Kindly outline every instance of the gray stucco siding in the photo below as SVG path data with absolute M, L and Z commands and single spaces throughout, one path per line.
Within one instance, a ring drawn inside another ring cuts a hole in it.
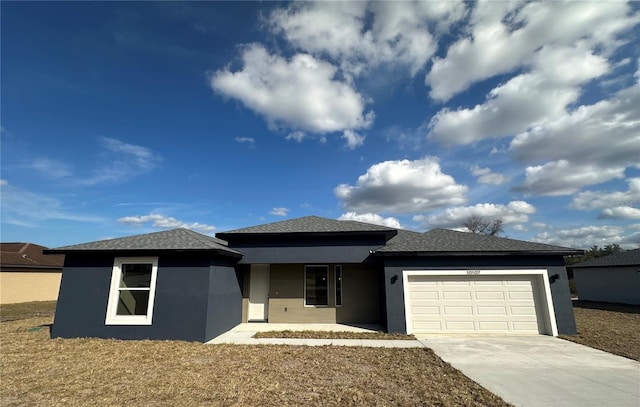
M 581 300 L 633 304 L 640 305 L 640 266 L 611 266 L 605 267 L 574 268 L 573 271 L 578 297 Z
M 52 330 L 52 337 L 91 337 L 129 339 L 167 339 L 205 342 L 240 322 L 241 302 L 240 286 L 234 269 L 227 259 L 214 257 L 205 254 L 191 255 L 180 255 L 160 253 L 158 257 L 158 267 L 152 324 L 143 326 L 135 325 L 106 325 L 105 320 L 114 258 L 123 254 L 99 255 L 80 255 L 68 254 L 65 264 L 55 318 Z M 127 254 L 133 258 L 141 255 Z
M 380 247 L 375 245 L 369 245 L 367 246 L 319 246 L 297 247 L 234 247 L 234 249 L 242 252 L 244 256 L 240 262 L 242 264 L 304 264 L 319 263 L 323 264 L 330 263 L 336 264 L 349 263 L 362 263 L 367 261 L 370 256 L 370 251 Z
M 386 300 L 386 320 L 388 332 L 406 333 L 406 323 L 403 280 L 403 270 L 421 270 L 472 269 L 485 270 L 508 269 L 531 269 L 536 268 L 547 269 L 549 276 L 558 275 L 557 279 L 550 285 L 558 331 L 561 334 L 576 334 L 576 329 L 567 276 L 562 257 L 558 256 L 500 256 L 454 257 L 393 257 L 385 258 L 384 277 L 384 289 Z

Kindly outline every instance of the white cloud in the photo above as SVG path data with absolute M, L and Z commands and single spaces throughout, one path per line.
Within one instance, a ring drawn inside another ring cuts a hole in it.
M 619 206 L 621 207 L 608 208 L 604 209 L 601 214 L 600 218 L 607 218 L 630 219 L 640 219 L 640 209 L 626 206 Z
M 122 223 L 136 226 L 140 226 L 146 223 L 152 223 L 151 227 L 158 228 L 184 228 L 206 233 L 214 231 L 216 228 L 213 226 L 196 222 L 191 223 L 187 223 L 180 221 L 175 218 L 158 214 L 152 213 L 148 215 L 136 216 L 129 216 L 120 218 L 116 221 Z
M 523 161 L 556 160 L 574 156 L 579 157 L 580 162 L 596 162 L 604 164 L 620 163 L 626 166 L 637 165 L 640 154 L 640 111 L 637 107 L 640 103 L 640 86 L 636 85 L 621 91 L 608 100 L 603 100 L 592 105 L 581 106 L 570 113 L 550 120 L 530 130 L 517 135 L 511 142 L 510 149 L 516 158 Z
M 578 191 L 585 186 L 592 185 L 608 181 L 614 178 L 624 178 L 624 167 L 604 168 L 591 164 L 572 164 L 566 160 L 561 160 L 538 166 L 532 166 L 525 169 L 526 180 L 523 184 L 514 188 L 514 190 L 532 194 L 555 196 L 572 194 Z
M 355 212 L 348 212 L 341 215 L 337 220 L 350 220 L 368 223 L 380 225 L 398 229 L 402 228 L 401 224 L 396 218 L 392 217 L 382 217 L 381 215 L 373 213 L 363 213 L 359 214 Z
M 212 89 L 224 95 L 241 101 L 246 107 L 263 116 L 272 127 L 282 126 L 295 130 L 320 134 L 351 129 L 367 128 L 373 123 L 374 116 L 373 112 L 365 112 L 367 100 L 347 83 L 337 78 L 337 68 L 331 64 L 307 54 L 297 54 L 288 60 L 279 56 L 270 54 L 262 45 L 252 44 L 245 47 L 242 54 L 243 68 L 235 73 L 226 68 L 211 74 L 209 78 Z
M 284 8 L 276 9 L 270 16 L 268 20 L 273 32 L 283 35 L 286 40 L 295 47 L 309 53 L 336 61 L 343 71 L 351 75 L 359 75 L 374 67 L 384 64 L 400 65 L 406 68 L 412 76 L 422 68 L 437 49 L 437 44 L 431 33 L 430 26 L 435 26 L 437 31 L 444 31 L 453 23 L 461 19 L 466 11 L 463 2 L 435 2 L 414 1 L 410 2 L 311 2 L 295 3 Z
M 528 162 L 549 161 L 545 164 L 527 167 L 525 171 L 526 181 L 517 190 L 536 194 L 553 195 L 571 194 L 583 187 L 600 183 L 616 178 L 623 178 L 625 168 L 632 166 L 639 168 L 640 146 L 640 108 L 640 86 L 636 85 L 619 92 L 609 100 L 603 100 L 592 105 L 581 106 L 570 113 L 550 120 L 516 136 L 511 143 L 510 150 L 517 160 Z
M 295 131 L 288 134 L 286 137 L 287 140 L 293 140 L 299 143 L 303 141 L 308 136 L 303 132 L 299 131 Z
M 100 168 L 93 171 L 94 175 L 90 177 L 76 180 L 77 183 L 83 185 L 94 185 L 107 182 L 121 182 L 136 176 L 150 171 L 157 166 L 162 159 L 162 157 L 147 147 L 126 143 L 113 138 L 101 137 L 101 143 L 103 148 L 102 153 L 105 164 Z
M 346 140 L 346 147 L 352 150 L 358 147 L 363 145 L 365 140 L 366 136 L 361 135 L 351 130 L 344 130 L 342 138 Z
M 62 201 L 55 197 L 33 192 L 16 186 L 10 185 L 6 182 L 0 184 L 0 199 L 2 203 L 2 211 L 0 211 L 2 222 L 21 226 L 34 227 L 43 222 L 55 220 L 60 220 L 82 222 L 100 222 L 104 220 L 101 217 L 79 213 L 64 205 Z
M 609 55 L 620 43 L 615 36 L 638 23 L 638 16 L 633 14 L 630 5 L 620 2 L 613 3 L 589 2 L 537 2 L 524 4 L 516 2 L 477 2 L 470 19 L 469 35 L 460 39 L 449 47 L 444 58 L 435 58 L 431 71 L 427 75 L 425 81 L 431 87 L 430 96 L 437 100 L 446 101 L 456 94 L 465 90 L 474 83 L 497 75 L 509 73 L 524 65 L 529 65 L 532 57 L 546 44 L 556 44 L 560 46 L 572 45 L 579 41 L 592 49 L 600 49 Z
M 471 174 L 478 178 L 478 183 L 482 184 L 486 184 L 501 185 L 507 181 L 507 177 L 502 174 L 492 172 L 490 168 L 481 168 L 475 164 L 471 169 Z
M 549 226 L 548 225 L 542 222 L 533 222 L 532 225 L 534 228 L 539 229 L 545 229 Z
M 602 247 L 611 244 L 620 244 L 622 247 L 629 248 L 637 247 L 640 242 L 640 233 L 629 233 L 624 227 L 618 226 L 606 226 L 588 226 L 566 229 L 559 229 L 551 231 L 547 231 L 537 234 L 533 240 L 538 242 L 576 248 L 585 249 L 589 248 L 595 245 Z
M 640 219 L 640 178 L 628 178 L 629 187 L 628 191 L 616 191 L 612 192 L 600 191 L 585 191 L 578 194 L 574 197 L 570 207 L 575 209 L 584 210 L 592 210 L 601 209 L 600 218 Z
M 289 209 L 285 207 L 274 207 L 270 212 L 269 210 L 269 214 L 276 216 L 280 216 L 284 217 L 287 216 L 290 209 Z
M 437 157 L 427 157 L 413 161 L 409 160 L 385 161 L 371 166 L 364 175 L 359 176 L 355 186 L 344 184 L 339 185 L 333 190 L 345 209 L 359 213 L 379 213 L 383 212 L 394 213 L 410 213 L 421 212 L 449 206 L 463 204 L 466 200 L 467 187 L 456 183 L 453 177 L 442 172 Z
M 486 103 L 476 105 L 473 109 L 461 108 L 456 110 L 444 109 L 438 112 L 429 123 L 430 131 L 428 137 L 443 144 L 468 144 L 482 139 L 509 136 L 525 131 L 540 121 L 564 115 L 566 107 L 571 103 L 575 102 L 580 94 L 579 85 L 589 80 L 604 74 L 609 68 L 606 59 L 595 55 L 582 44 L 575 47 L 546 46 L 538 52 L 532 62 L 533 68 L 532 72 L 518 75 L 489 92 Z
M 528 216 L 536 212 L 536 208 L 532 205 L 524 201 L 511 201 L 507 205 L 487 203 L 478 204 L 471 206 L 464 206 L 449 208 L 438 214 L 428 216 L 422 215 L 417 215 L 413 217 L 413 222 L 419 222 L 421 228 L 438 227 L 450 228 L 457 227 L 461 227 L 462 223 L 473 216 L 478 216 L 488 221 L 492 221 L 498 219 L 502 219 L 505 224 L 520 224 L 525 223 L 529 220 Z
M 246 144 L 250 146 L 250 148 L 255 146 L 255 139 L 251 137 L 236 137 L 234 140 L 239 143 L 242 144 Z
M 61 178 L 69 176 L 73 174 L 69 165 L 63 162 L 46 158 L 38 158 L 33 161 L 28 167 L 36 170 L 47 176 L 55 178 Z
M 0 186 L 4 186 L 8 185 L 8 181 L 4 179 L 0 179 Z

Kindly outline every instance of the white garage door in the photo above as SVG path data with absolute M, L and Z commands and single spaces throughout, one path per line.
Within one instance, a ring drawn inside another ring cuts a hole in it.
M 539 302 L 537 276 L 529 275 L 465 276 L 442 276 L 408 275 L 406 314 L 408 332 L 415 334 L 442 333 L 490 333 L 533 334 L 544 333 L 544 323 Z

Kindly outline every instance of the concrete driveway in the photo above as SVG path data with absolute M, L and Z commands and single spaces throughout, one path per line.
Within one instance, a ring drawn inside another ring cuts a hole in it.
M 640 406 L 640 363 L 635 361 L 553 337 L 541 336 L 443 336 L 420 339 L 421 343 L 432 349 L 444 360 L 484 387 L 517 406 Z

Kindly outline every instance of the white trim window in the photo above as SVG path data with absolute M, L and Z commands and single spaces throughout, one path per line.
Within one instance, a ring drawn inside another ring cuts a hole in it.
M 158 257 L 116 257 L 114 261 L 112 273 L 110 291 L 105 322 L 106 325 L 151 325 L 153 310 L 158 263 Z
M 342 290 L 343 292 L 342 279 L 343 275 L 342 270 L 342 265 L 335 265 L 334 270 L 335 276 L 334 274 L 335 296 L 335 306 L 338 307 L 342 306 Z
M 325 307 L 328 306 L 328 296 L 329 292 L 328 281 L 328 271 L 329 267 L 326 265 L 309 265 L 305 267 L 305 282 L 304 287 L 305 291 L 304 294 L 305 306 Z

